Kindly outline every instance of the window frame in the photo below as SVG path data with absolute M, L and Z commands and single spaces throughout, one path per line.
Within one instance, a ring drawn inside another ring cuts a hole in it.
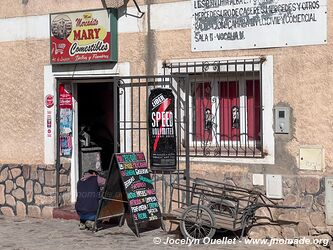
M 170 74 L 174 73 L 171 67 L 163 67 L 167 64 L 179 65 L 184 64 L 201 64 L 205 62 L 228 61 L 264 60 L 260 67 L 262 86 L 261 92 L 262 98 L 261 102 L 262 110 L 262 119 L 263 123 L 262 128 L 262 140 L 264 157 L 260 158 L 234 157 L 190 157 L 190 162 L 216 163 L 235 164 L 275 164 L 275 142 L 273 126 L 273 111 L 274 95 L 273 91 L 274 82 L 273 69 L 274 63 L 272 55 L 265 55 L 264 57 L 252 56 L 245 57 L 211 58 L 189 58 L 185 59 L 163 60 L 157 61 L 158 74 Z M 174 74 L 189 74 L 195 71 L 178 67 L 179 71 Z M 200 72 L 196 69 L 195 74 Z M 180 160 L 184 160 L 186 159 L 181 157 Z M 184 113 L 180 114 L 184 116 Z

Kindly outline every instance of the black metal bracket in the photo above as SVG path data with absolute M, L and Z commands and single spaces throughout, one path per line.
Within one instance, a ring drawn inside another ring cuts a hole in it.
M 142 18 L 144 16 L 145 12 L 142 12 L 139 6 L 136 1 L 137 0 L 133 0 L 134 3 L 138 12 L 139 12 L 139 15 L 137 15 L 131 14 L 126 12 L 126 16 L 127 15 L 138 18 Z

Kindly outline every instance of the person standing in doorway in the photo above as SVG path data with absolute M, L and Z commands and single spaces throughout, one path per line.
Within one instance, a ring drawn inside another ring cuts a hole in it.
M 89 170 L 83 174 L 82 178 L 78 181 L 77 186 L 77 190 L 78 194 L 75 206 L 76 211 L 80 217 L 80 221 L 79 228 L 83 230 L 84 229 L 90 229 L 94 228 L 95 224 L 96 214 L 98 209 L 100 197 L 101 187 L 103 187 L 105 183 L 105 179 L 99 175 L 97 171 L 93 170 Z

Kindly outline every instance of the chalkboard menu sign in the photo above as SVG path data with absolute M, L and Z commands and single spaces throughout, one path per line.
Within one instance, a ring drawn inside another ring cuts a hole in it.
M 144 154 L 141 152 L 135 153 L 117 154 L 115 155 L 125 189 L 131 212 L 134 220 L 137 221 L 151 221 L 160 219 L 161 215 L 159 205 L 157 200 L 156 193 L 153 186 L 153 181 L 151 180 Z
M 151 170 L 167 170 L 172 171 L 176 169 L 176 138 L 174 110 L 175 110 L 175 99 L 171 89 L 158 88 L 152 90 L 149 97 L 149 110 L 148 114 L 149 132 L 150 158 Z
M 162 226 L 161 219 L 161 213 L 155 191 L 153 186 L 153 182 L 150 176 L 144 154 L 141 152 L 133 152 L 129 153 L 118 153 L 114 154 L 111 163 L 107 180 L 105 185 L 96 221 L 117 216 L 130 217 L 131 221 L 127 224 L 134 224 L 136 231 L 136 233 L 139 237 L 139 231 L 138 227 L 140 223 L 144 223 L 154 222 L 156 229 L 156 221 L 159 228 Z M 123 203 L 123 206 L 119 207 L 119 203 Z

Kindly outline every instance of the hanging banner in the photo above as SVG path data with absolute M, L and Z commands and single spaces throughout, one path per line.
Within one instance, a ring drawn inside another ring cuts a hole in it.
M 59 87 L 59 97 L 60 119 L 60 150 L 61 156 L 71 156 L 72 148 L 72 123 L 73 119 L 72 100 L 72 96 L 70 88 L 70 85 L 60 84 Z
M 148 115 L 149 131 L 150 157 L 151 170 L 165 170 L 172 171 L 176 169 L 176 137 L 174 113 L 175 107 L 175 101 L 174 96 L 171 89 L 166 89 L 158 88 L 152 90 L 149 97 L 149 111 Z
M 327 0 L 230 0 L 192 0 L 192 51 L 207 51 L 257 48 L 282 47 L 321 44 L 327 44 Z
M 50 14 L 51 48 L 51 64 L 72 63 L 96 62 L 109 61 L 117 61 L 117 15 L 115 10 L 96 10 L 66 13 Z

